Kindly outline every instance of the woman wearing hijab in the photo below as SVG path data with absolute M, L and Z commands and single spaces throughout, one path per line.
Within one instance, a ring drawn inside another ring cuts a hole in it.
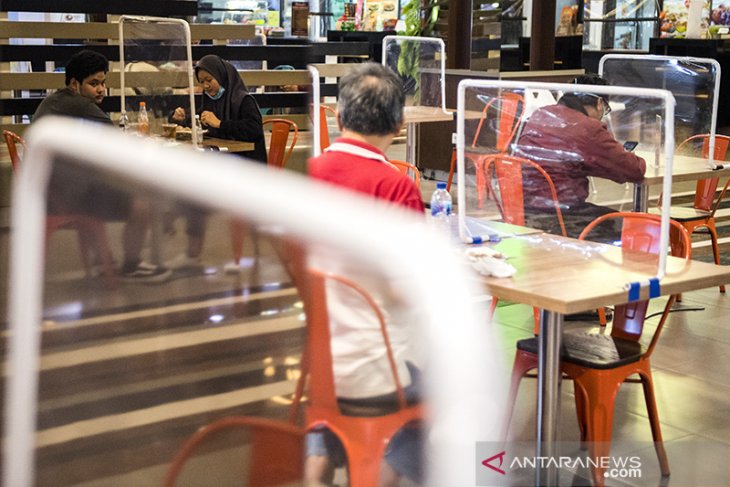
M 202 125 L 209 130 L 210 136 L 225 139 L 251 142 L 255 145 L 252 151 L 239 153 L 240 155 L 266 164 L 267 156 L 260 109 L 254 98 L 249 93 L 235 67 L 216 55 L 205 55 L 195 67 L 196 80 L 202 85 L 203 91 L 202 107 L 199 111 Z M 200 266 L 206 216 L 200 208 L 186 205 L 182 209 L 188 220 L 186 232 L 188 236 L 187 251 L 167 262 L 170 269 L 179 269 Z M 172 120 L 180 124 L 190 122 L 183 108 L 178 107 L 171 116 Z
M 254 151 L 240 153 L 242 155 L 266 164 L 267 157 L 260 110 L 255 100 L 249 93 L 235 67 L 216 55 L 205 55 L 195 67 L 196 80 L 202 85 L 203 91 L 202 107 L 200 111 L 200 117 L 203 127 L 208 129 L 210 136 L 225 139 L 236 140 L 254 143 Z M 181 123 L 187 118 L 183 108 L 178 107 L 171 118 L 176 122 Z

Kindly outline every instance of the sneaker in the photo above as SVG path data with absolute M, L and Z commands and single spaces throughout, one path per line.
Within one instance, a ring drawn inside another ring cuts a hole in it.
M 190 257 L 185 253 L 181 253 L 165 263 L 166 267 L 172 270 L 174 270 L 195 267 L 200 267 L 202 264 L 200 257 Z
M 173 272 L 168 268 L 143 262 L 138 262 L 135 267 L 128 268 L 126 267 L 122 269 L 120 278 L 124 281 L 128 282 L 157 283 L 167 281 Z

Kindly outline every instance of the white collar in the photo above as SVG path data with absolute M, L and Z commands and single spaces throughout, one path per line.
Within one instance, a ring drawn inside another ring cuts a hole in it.
M 372 160 L 375 160 L 384 164 L 398 171 L 398 168 L 389 161 L 384 155 L 362 147 L 349 143 L 340 141 L 332 143 L 324 152 L 338 152 L 345 153 Z

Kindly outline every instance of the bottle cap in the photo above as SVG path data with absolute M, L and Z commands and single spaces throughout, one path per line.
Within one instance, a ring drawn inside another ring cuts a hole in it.
M 446 182 L 437 182 L 437 189 L 440 189 L 445 190 L 447 185 Z
M 142 101 L 139 104 L 140 107 L 146 107 L 146 102 Z

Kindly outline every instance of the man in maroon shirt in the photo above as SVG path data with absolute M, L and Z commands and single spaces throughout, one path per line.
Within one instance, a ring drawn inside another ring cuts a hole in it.
M 602 120 L 610 110 L 606 96 L 587 93 L 567 93 L 554 105 L 537 110 L 527 121 L 513 153 L 534 161 L 548 173 L 555 185 L 568 236 L 577 237 L 585 226 L 598 216 L 615 211 L 611 208 L 595 205 L 586 201 L 589 194 L 589 176 L 604 178 L 620 183 L 630 182 L 637 183 L 643 180 L 646 165 L 643 159 L 628 151 L 614 138 Z M 553 208 L 551 193 L 543 177 L 534 170 L 530 169 L 523 172 L 523 185 L 525 212 L 528 224 L 556 233 L 561 233 Z M 606 85 L 606 81 L 596 75 L 586 75 L 575 78 L 574 83 L 584 85 Z M 602 240 L 614 240 L 618 234 L 615 229 L 604 229 Z

